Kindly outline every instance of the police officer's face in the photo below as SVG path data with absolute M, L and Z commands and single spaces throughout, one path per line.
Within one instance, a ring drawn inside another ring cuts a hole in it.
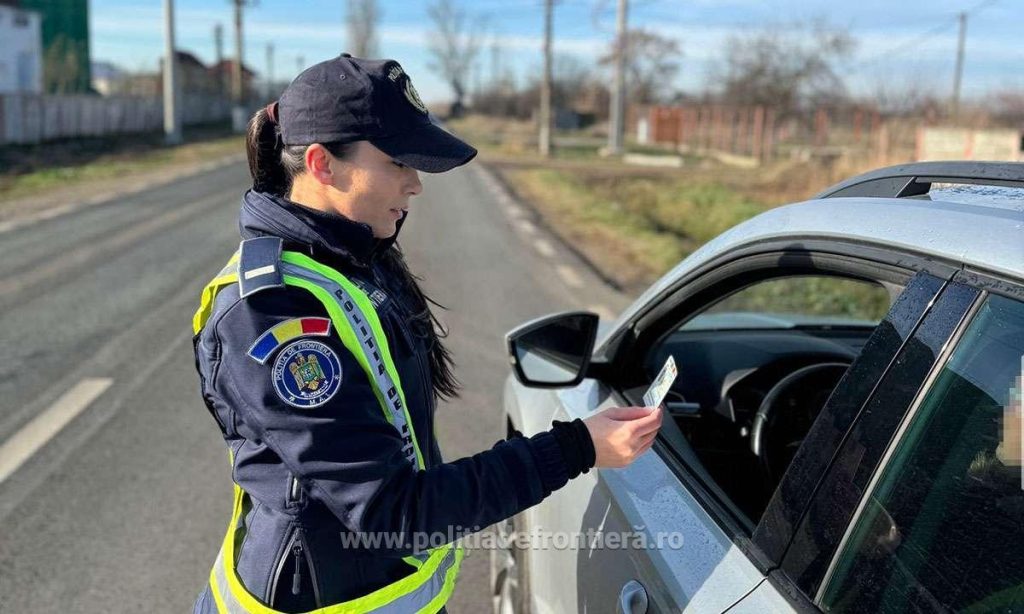
M 331 156 L 329 163 L 331 170 L 332 204 L 336 210 L 351 219 L 368 224 L 377 238 L 386 238 L 395 234 L 397 221 L 407 214 L 410 198 L 421 193 L 422 185 L 415 169 L 401 164 L 368 142 L 360 141 L 355 144 L 354 151 L 342 160 Z

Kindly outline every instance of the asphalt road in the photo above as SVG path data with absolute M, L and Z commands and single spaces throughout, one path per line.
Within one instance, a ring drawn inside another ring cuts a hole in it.
M 111 202 L 87 207 L 0 234 L 0 414 L 0 612 L 185 612 L 205 582 L 228 519 L 231 494 L 226 450 L 199 397 L 190 344 L 190 321 L 201 287 L 236 248 L 238 199 L 249 180 L 243 164 L 233 164 Z M 507 372 L 503 333 L 524 320 L 566 308 L 591 308 L 608 315 L 623 307 L 626 299 L 606 287 L 504 193 L 482 169 L 472 166 L 440 176 L 424 176 L 425 193 L 415 200 L 400 240 L 412 269 L 423 277 L 427 293 L 450 308 L 441 316 L 451 329 L 450 343 L 464 389 L 461 398 L 440 408 L 437 429 L 446 459 L 452 460 L 486 448 L 504 435 L 499 414 L 501 385 Z M 488 554 L 470 552 L 449 611 L 480 612 L 490 608 Z

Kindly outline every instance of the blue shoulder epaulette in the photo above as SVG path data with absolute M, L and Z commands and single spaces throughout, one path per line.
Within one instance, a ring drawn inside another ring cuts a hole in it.
M 238 278 L 240 297 L 244 298 L 258 291 L 270 288 L 284 287 L 284 283 L 280 265 L 283 242 L 282 238 L 266 236 L 243 240 L 240 245 Z

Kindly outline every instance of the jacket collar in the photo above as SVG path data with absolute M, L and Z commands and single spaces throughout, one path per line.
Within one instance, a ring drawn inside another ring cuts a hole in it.
M 309 248 L 310 254 L 340 258 L 359 266 L 368 266 L 377 254 L 385 250 L 394 243 L 405 217 L 397 223 L 395 235 L 386 239 L 374 238 L 370 226 L 335 213 L 322 212 L 273 194 L 249 190 L 243 195 L 239 221 L 239 226 L 242 239 L 268 235 L 280 237 L 287 243 L 297 243 Z

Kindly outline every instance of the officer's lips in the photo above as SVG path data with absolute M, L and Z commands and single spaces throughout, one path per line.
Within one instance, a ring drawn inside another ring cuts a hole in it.
M 391 208 L 390 211 L 399 219 L 408 212 L 408 207 L 404 208 Z

